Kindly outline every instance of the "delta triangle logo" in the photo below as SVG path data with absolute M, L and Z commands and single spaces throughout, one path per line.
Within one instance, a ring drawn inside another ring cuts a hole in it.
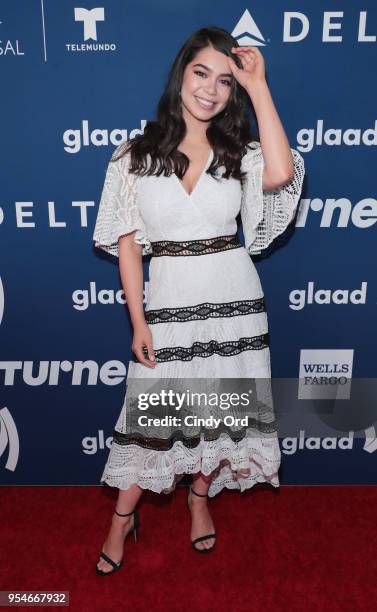
M 258 46 L 263 46 L 267 44 L 263 36 L 253 18 L 248 10 L 246 9 L 231 34 L 235 38 L 236 38 L 240 46 L 245 46 L 249 45 Z

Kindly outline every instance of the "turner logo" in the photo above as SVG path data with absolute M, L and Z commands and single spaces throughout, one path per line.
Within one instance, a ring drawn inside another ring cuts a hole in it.
M 72 295 L 73 308 L 80 311 L 84 311 L 88 309 L 90 305 L 98 304 L 103 305 L 113 305 L 116 303 L 123 305 L 127 303 L 123 289 L 116 290 L 104 289 L 98 290 L 95 282 L 90 282 L 89 289 L 78 289 L 73 292 Z M 144 281 L 144 297 L 143 302 L 145 303 L 147 298 L 149 285 L 149 281 Z
M 135 128 L 128 133 L 128 131 L 124 129 L 115 129 L 111 131 L 104 129 L 90 129 L 88 120 L 83 120 L 80 128 L 76 129 L 72 128 L 64 131 L 63 136 L 64 150 L 68 153 L 78 153 L 82 147 L 94 146 L 99 147 L 99 146 L 118 145 L 125 140 L 130 139 L 139 134 L 143 134 L 146 123 L 146 120 L 141 120 L 141 129 Z
M 302 349 L 300 355 L 299 384 L 298 399 L 349 399 L 352 374 L 354 349 Z
M 314 290 L 314 282 L 309 282 L 307 289 L 294 289 L 289 294 L 289 307 L 294 310 L 302 310 L 306 305 L 315 303 L 319 305 L 328 304 L 342 305 L 347 304 L 351 304 L 358 305 L 366 303 L 367 281 L 361 282 L 361 288 L 352 290 L 346 289 L 337 289 L 333 290 L 329 289 L 318 289 Z
M 0 324 L 1 326 L 4 310 L 4 291 L 2 281 L 0 276 Z
M 15 471 L 17 465 L 19 456 L 19 439 L 16 426 L 11 414 L 8 409 L 5 407 L 0 410 L 0 455 L 2 464 L 4 468 L 11 471 Z M 8 454 L 5 465 L 3 465 L 3 458 L 7 451 L 8 448 Z
M 126 368 L 123 362 L 117 360 L 107 361 L 101 366 L 93 360 L 79 361 L 72 362 L 67 360 L 62 361 L 43 361 L 39 362 L 25 361 L 0 361 L 0 373 L 4 372 L 4 380 L 3 384 L 7 386 L 13 386 L 22 382 L 27 385 L 35 387 L 44 385 L 57 386 L 61 382 L 66 384 L 68 377 L 68 381 L 72 386 L 89 385 L 93 386 L 101 383 L 110 386 L 118 385 L 124 381 L 126 374 Z
M 97 41 L 97 22 L 105 22 L 105 12 L 103 7 L 97 7 L 92 9 L 88 9 L 81 7 L 74 7 L 74 18 L 76 22 L 81 22 L 83 27 L 83 38 L 85 42 L 90 40 Z M 116 44 L 106 42 L 96 43 L 88 43 L 84 42 L 79 44 L 75 43 L 66 43 L 67 50 L 71 52 L 104 51 L 114 51 L 117 49 Z
M 324 201 L 318 198 L 310 199 L 301 199 L 298 213 L 295 224 L 296 227 L 305 227 L 309 215 L 309 211 L 314 212 L 319 214 L 320 222 L 319 226 L 325 228 L 333 227 L 346 228 L 350 225 L 362 230 L 371 228 L 376 224 L 377 218 L 377 200 L 374 198 L 365 198 L 356 203 L 354 207 L 349 199 L 343 197 L 339 199 L 329 198 Z

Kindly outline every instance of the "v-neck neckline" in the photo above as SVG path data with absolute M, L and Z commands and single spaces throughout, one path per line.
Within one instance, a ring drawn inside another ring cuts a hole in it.
M 188 193 L 182 182 L 174 172 L 174 176 L 176 180 L 180 186 L 185 195 L 188 199 L 191 199 L 198 187 L 204 174 L 208 168 L 212 160 L 213 150 L 211 147 L 210 152 L 208 158 L 205 165 L 202 170 L 191 192 L 192 193 Z

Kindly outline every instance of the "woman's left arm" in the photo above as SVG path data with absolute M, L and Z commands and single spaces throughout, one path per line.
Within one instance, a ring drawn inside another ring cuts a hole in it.
M 238 67 L 232 58 L 228 58 L 231 69 L 235 78 L 245 89 L 249 95 L 257 118 L 261 148 L 264 160 L 263 183 L 263 189 L 268 190 L 275 189 L 291 181 L 294 175 L 294 164 L 288 139 L 278 114 L 265 78 L 264 58 L 258 48 L 253 46 L 233 47 L 232 52 L 240 58 L 243 68 Z

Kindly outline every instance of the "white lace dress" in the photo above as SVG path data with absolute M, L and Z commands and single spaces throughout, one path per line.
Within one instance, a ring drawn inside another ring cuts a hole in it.
M 143 246 L 143 255 L 152 254 L 149 269 L 149 286 L 145 307 L 147 322 L 152 334 L 157 366 L 153 370 L 136 361 L 129 361 L 127 384 L 133 379 L 232 378 L 271 378 L 268 326 L 263 291 L 258 274 L 250 255 L 260 253 L 287 227 L 293 217 L 299 201 L 305 171 L 303 159 L 297 150 L 291 149 L 294 161 L 294 177 L 291 182 L 277 190 L 267 192 L 262 190 L 263 160 L 260 144 L 253 141 L 242 160 L 242 169 L 248 173 L 243 188 L 238 180 L 221 178 L 223 169 L 219 169 L 216 179 L 206 172 L 213 160 L 213 149 L 192 193 L 188 193 L 176 175 L 139 177 L 128 172 L 129 154 L 109 163 L 98 212 L 93 238 L 96 247 L 118 257 L 118 237 L 135 230 L 134 240 Z M 144 489 L 167 493 L 171 492 L 182 475 L 200 471 L 207 475 L 214 471 L 208 494 L 212 497 L 224 488 L 244 490 L 259 482 L 266 482 L 279 487 L 278 473 L 281 457 L 277 432 L 250 436 L 247 431 L 242 439 L 236 440 L 224 432 L 215 439 L 207 440 L 202 436 L 193 444 L 178 436 L 165 446 L 156 447 L 127 437 L 126 422 L 126 392 L 125 400 L 114 430 L 114 438 L 100 482 L 126 491 L 134 482 Z M 236 217 L 240 211 L 246 247 L 229 237 L 237 233 Z M 121 145 L 114 152 L 112 160 L 116 156 Z

